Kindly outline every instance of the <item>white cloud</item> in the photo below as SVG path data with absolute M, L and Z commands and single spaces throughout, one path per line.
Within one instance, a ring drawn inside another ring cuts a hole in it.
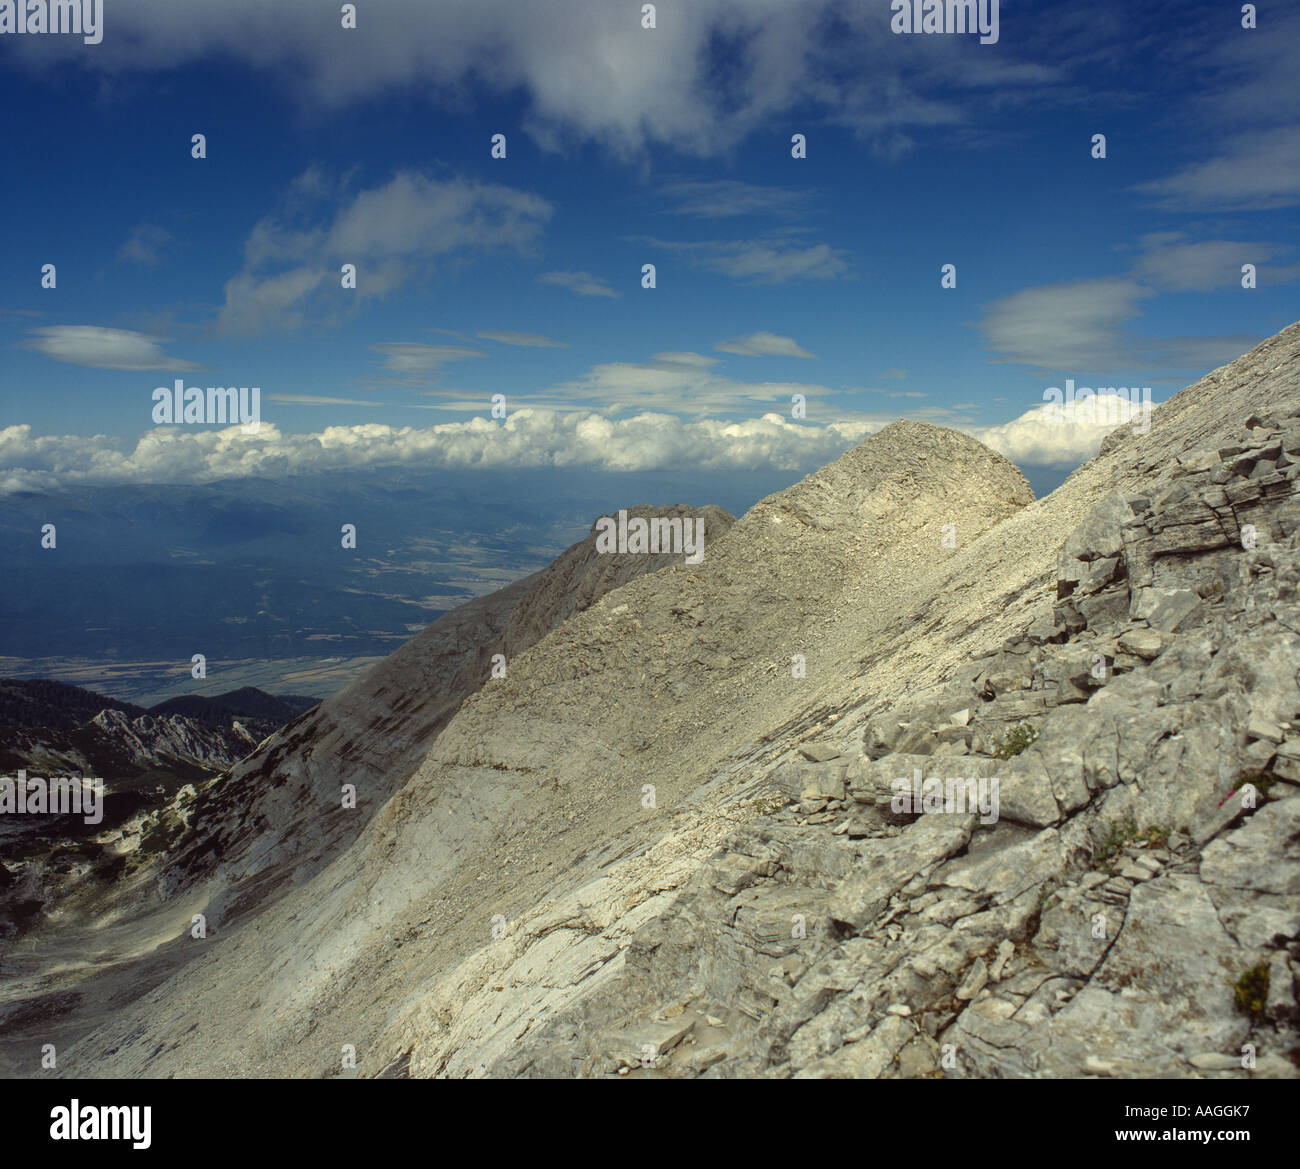
M 544 335 L 511 331 L 493 330 L 478 331 L 476 336 L 481 339 L 490 340 L 511 346 L 543 348 L 567 348 L 569 343 L 552 340 Z
M 530 395 L 530 399 L 547 408 L 586 407 L 606 412 L 653 410 L 697 416 L 730 412 L 752 413 L 772 409 L 788 411 L 793 393 L 803 394 L 807 401 L 830 397 L 835 391 L 823 385 L 798 382 L 745 382 L 722 375 L 710 369 L 719 360 L 702 354 L 664 352 L 645 362 L 600 362 L 576 380 L 559 384 L 540 395 Z
M 1081 403 L 1073 410 L 1047 402 L 1004 424 L 984 427 L 962 427 L 966 432 L 1018 464 L 1067 468 L 1075 466 L 1095 455 L 1104 436 L 1117 426 L 1132 420 L 1142 423 L 1141 398 L 1136 404 L 1122 395 L 1104 394 L 1092 399 L 1087 411 Z
M 1169 44 L 1164 66 L 1168 72 L 1197 78 L 1179 118 L 1191 131 L 1187 138 L 1201 157 L 1162 178 L 1137 184 L 1134 189 L 1152 197 L 1162 208 L 1186 211 L 1268 210 L 1300 205 L 1300 124 L 1297 120 L 1296 46 L 1300 41 L 1300 11 L 1294 4 L 1260 7 L 1260 30 L 1222 36 L 1205 27 L 1201 37 L 1176 38 Z
M 768 411 L 739 422 L 709 417 L 692 420 L 648 410 L 623 419 L 591 411 L 559 411 L 531 407 L 514 410 L 502 424 L 486 418 L 486 402 L 465 402 L 485 415 L 421 428 L 367 423 L 328 427 L 318 433 L 284 434 L 270 421 L 247 433 L 243 427 L 195 430 L 178 427 L 156 427 L 135 440 L 101 436 L 35 436 L 28 425 L 0 428 L 0 494 L 108 484 L 208 483 L 223 479 L 261 476 L 274 480 L 293 475 L 407 466 L 422 469 L 482 469 L 514 467 L 588 468 L 615 472 L 666 469 L 736 470 L 809 470 L 822 466 L 893 420 L 896 415 L 843 417 L 826 425 L 792 421 L 786 412 Z M 1094 455 L 1103 436 L 1126 417 L 1118 403 L 1114 416 L 1091 422 L 1067 416 L 1062 409 L 1044 402 L 1003 425 L 960 428 L 1018 463 L 1068 467 Z M 296 405 L 330 401 L 307 396 L 285 396 Z
M 1201 369 L 1225 364 L 1256 346 L 1263 336 L 1229 335 L 1202 337 L 1154 337 L 1138 335 L 1127 326 L 1139 315 L 1138 302 L 1156 295 L 1155 290 L 1127 276 L 1084 280 L 1026 289 L 991 303 L 980 325 L 990 348 L 1004 356 L 997 359 L 1080 376 L 1167 376 L 1173 370 Z M 1193 251 L 1163 258 L 1153 252 L 1169 279 L 1193 280 L 1208 258 Z
M 1125 364 L 1127 351 L 1120 328 L 1139 313 L 1137 303 L 1155 292 L 1127 278 L 1100 278 L 1025 289 L 991 304 L 980 324 L 990 348 L 1004 355 L 1003 360 L 1050 369 L 1071 370 L 1110 369 Z
M 990 65 L 933 43 L 954 38 L 893 38 L 878 5 L 845 5 L 839 0 L 699 0 L 662 9 L 657 29 L 642 29 L 639 7 L 594 0 L 550 0 L 540 5 L 511 0 L 388 0 L 353 32 L 340 31 L 338 12 L 307 0 L 223 0 L 218 4 L 177 4 L 172 0 L 139 0 L 114 7 L 110 32 L 91 54 L 72 38 L 26 37 L 11 49 L 18 61 L 52 72 L 51 60 L 74 59 L 78 67 L 114 75 L 143 70 L 183 70 L 197 60 L 228 57 L 272 77 L 303 105 L 331 111 L 393 93 L 411 93 L 453 108 L 473 84 L 501 97 L 524 93 L 522 128 L 544 147 L 559 149 L 580 138 L 626 159 L 659 142 L 699 158 L 724 153 L 789 110 L 814 104 L 876 139 L 881 127 L 962 120 L 961 102 L 918 101 L 907 76 L 927 59 L 946 83 L 958 85 L 969 68 L 982 88 Z M 726 69 L 716 67 L 717 44 L 726 45 Z
M 0 493 L 122 483 L 202 483 L 261 475 L 276 479 L 295 474 L 350 471 L 393 466 L 452 469 L 504 467 L 585 467 L 616 471 L 679 468 L 751 470 L 757 468 L 810 469 L 831 460 L 886 421 L 856 420 L 818 426 L 794 422 L 774 412 L 740 422 L 715 419 L 687 420 L 652 412 L 617 420 L 593 413 L 523 409 L 512 412 L 501 425 L 484 417 L 421 428 L 366 424 L 329 427 L 315 434 L 285 434 L 266 421 L 252 434 L 240 427 L 198 430 L 164 426 L 147 432 L 135 442 L 102 436 L 33 436 L 28 425 L 0 429 Z
M 927 392 L 915 391 L 898 391 L 872 387 L 853 387 L 845 392 L 853 393 L 864 392 L 895 398 L 919 399 L 929 396 Z
M 621 294 L 611 288 L 604 279 L 583 271 L 554 271 L 539 275 L 536 280 L 540 283 L 567 288 L 579 295 L 618 298 Z
M 746 356 L 779 356 L 811 359 L 815 359 L 816 355 L 802 348 L 791 338 L 767 332 L 757 332 L 746 336 L 719 343 L 714 347 L 719 351 Z
M 161 339 L 132 331 L 96 326 L 81 325 L 77 326 L 53 326 L 34 329 L 24 346 L 61 362 L 96 368 L 130 371 L 163 370 L 188 371 L 202 369 L 197 364 L 165 355 L 160 349 Z

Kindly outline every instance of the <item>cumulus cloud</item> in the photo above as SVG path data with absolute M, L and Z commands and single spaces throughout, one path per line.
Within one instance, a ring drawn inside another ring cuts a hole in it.
M 535 243 L 554 208 L 542 198 L 514 188 L 459 179 L 435 180 L 411 171 L 400 172 L 384 185 L 354 192 L 339 192 L 344 185 L 313 169 L 298 177 L 284 198 L 282 211 L 257 223 L 243 246 L 244 266 L 225 286 L 225 300 L 216 322 L 219 333 L 252 334 L 275 328 L 294 328 L 317 316 L 325 320 L 339 312 L 339 294 L 342 264 L 357 266 L 357 288 L 348 303 L 380 296 L 431 273 L 435 259 L 450 253 L 504 249 L 527 253 Z
M 719 343 L 715 347 L 718 351 L 747 356 L 779 356 L 811 359 L 815 359 L 816 355 L 802 348 L 791 338 L 767 332 L 758 332 L 750 335 Z
M 844 417 L 824 425 L 790 420 L 788 414 L 769 411 L 738 422 L 719 418 L 688 419 L 651 410 L 620 419 L 599 412 L 528 407 L 513 411 L 501 424 L 484 416 L 420 428 L 368 423 L 328 427 L 316 433 L 286 434 L 265 420 L 260 426 L 201 429 L 159 426 L 135 440 L 102 436 L 37 436 L 27 424 L 0 429 L 0 493 L 117 484 L 195 484 L 255 476 L 276 480 L 295 475 L 400 467 L 465 470 L 516 467 L 584 468 L 618 472 L 669 469 L 732 470 L 812 470 L 832 460 L 893 420 L 893 415 Z M 960 428 L 1018 463 L 1070 467 L 1093 455 L 1105 433 L 1131 416 L 1127 402 L 1117 398 L 1112 412 L 1100 408 L 1091 420 L 1046 402 L 1002 425 Z M 314 404 L 309 396 L 285 396 L 294 403 Z
M 495 330 L 486 330 L 477 332 L 476 336 L 481 339 L 490 340 L 507 345 L 521 347 L 550 348 L 567 348 L 569 343 L 556 341 L 540 334 Z
M 583 271 L 553 271 L 539 275 L 536 280 L 540 283 L 567 288 L 580 295 L 617 298 L 622 294 L 611 288 L 604 279 Z
M 89 325 L 43 327 L 32 330 L 24 347 L 37 351 L 59 362 L 104 369 L 130 371 L 160 370 L 191 371 L 201 369 L 197 364 L 165 355 L 160 348 L 162 339 L 132 331 Z
M 1117 426 L 1132 421 L 1143 423 L 1143 398 L 1139 395 L 1099 394 L 1087 404 L 1079 403 L 1074 407 L 1047 402 L 1004 424 L 982 427 L 961 427 L 968 433 L 1017 464 L 1045 466 L 1062 469 L 1074 467 L 1095 455 L 1103 438 Z
M 135 441 L 99 436 L 34 436 L 27 425 L 0 429 L 0 493 L 125 483 L 205 483 L 227 478 L 352 471 L 393 466 L 452 469 L 507 467 L 597 468 L 616 472 L 663 468 L 732 470 L 813 468 L 834 458 L 885 422 L 863 419 L 813 427 L 774 413 L 740 422 L 715 419 L 688 421 L 669 415 L 646 412 L 627 419 L 612 419 L 598 414 L 526 408 L 512 412 L 502 424 L 483 417 L 421 428 L 368 424 L 329 427 L 316 434 L 286 434 L 267 421 L 247 433 L 243 427 L 197 430 L 176 427 L 152 429 Z

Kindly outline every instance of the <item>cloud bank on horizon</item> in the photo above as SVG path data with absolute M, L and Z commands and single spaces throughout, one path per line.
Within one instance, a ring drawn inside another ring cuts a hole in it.
M 285 434 L 271 423 L 187 431 L 176 427 L 150 430 L 133 442 L 101 436 L 36 436 L 23 424 L 0 429 L 0 496 L 23 491 L 57 491 L 79 486 L 197 484 L 247 476 L 269 478 L 398 467 L 425 470 L 477 470 L 550 467 L 629 472 L 663 469 L 695 469 L 703 471 L 811 470 L 830 462 L 893 419 L 863 418 L 810 427 L 774 412 L 738 423 L 706 418 L 692 422 L 669 414 L 648 413 L 617 419 L 594 413 L 522 408 L 498 423 L 481 417 L 422 428 L 366 424 L 329 428 L 317 433 Z M 1018 464 L 1070 468 L 1095 454 L 1102 438 L 1120 423 L 1141 418 L 1128 399 L 1103 395 L 1094 418 L 1065 418 L 1062 409 L 1048 402 L 1001 426 L 960 428 Z

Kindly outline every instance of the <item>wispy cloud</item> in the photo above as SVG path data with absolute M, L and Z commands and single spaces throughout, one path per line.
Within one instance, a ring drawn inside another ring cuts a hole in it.
M 53 326 L 34 329 L 24 346 L 60 362 L 102 369 L 132 371 L 161 370 L 188 371 L 202 369 L 200 365 L 165 355 L 161 349 L 162 339 L 127 330 L 89 325 Z
M 154 267 L 161 261 L 163 251 L 172 239 L 171 233 L 159 226 L 148 224 L 141 224 L 136 226 L 118 251 L 118 259 L 148 267 Z
M 793 394 L 802 394 L 807 401 L 828 398 L 837 392 L 827 386 L 801 382 L 747 382 L 724 376 L 711 368 L 719 359 L 696 353 L 660 352 L 649 361 L 600 363 L 578 379 L 560 384 L 529 398 L 548 408 L 593 409 L 613 413 L 651 410 L 697 416 L 729 412 L 753 413 L 771 409 L 788 411 Z
M 918 399 L 930 396 L 926 392 L 916 391 L 899 391 L 868 387 L 852 387 L 847 393 L 869 393 L 897 399 Z
M 1235 130 L 1214 156 L 1187 165 L 1168 177 L 1136 184 L 1134 190 L 1149 196 L 1162 208 L 1183 211 L 1248 211 L 1278 209 L 1300 204 L 1300 124 L 1259 130 Z
M 829 280 L 845 275 L 848 270 L 847 253 L 824 243 L 806 245 L 783 238 L 681 242 L 647 238 L 648 244 L 684 255 L 690 263 L 746 283 L 770 284 L 796 280 Z
M 700 158 L 729 155 L 749 134 L 766 133 L 793 110 L 811 111 L 815 121 L 848 126 L 879 156 L 895 157 L 912 149 L 915 131 L 969 122 L 967 95 L 1021 105 L 1071 79 L 1059 61 L 1062 23 L 1081 24 L 1069 10 L 1041 23 L 1054 33 L 1051 41 L 1027 28 L 998 46 L 997 54 L 963 52 L 945 37 L 899 38 L 889 33 L 888 5 L 824 0 L 697 0 L 663 14 L 652 32 L 641 28 L 637 9 L 591 0 L 555 0 L 528 6 L 513 0 L 389 0 L 385 17 L 349 36 L 304 19 L 302 3 L 267 4 L 264 0 L 224 0 L 220 5 L 176 5 L 173 0 L 139 0 L 116 8 L 115 33 L 88 55 L 68 38 L 19 38 L 30 43 L 12 46 L 19 62 L 53 72 L 53 63 L 76 55 L 78 66 L 114 77 L 143 71 L 182 69 L 207 55 L 229 58 L 273 79 L 306 108 L 332 111 L 398 92 L 453 106 L 473 84 L 499 95 L 523 95 L 521 128 L 546 150 L 589 140 L 618 158 L 642 157 L 655 145 Z M 1088 21 L 1095 27 L 1106 19 L 1089 8 Z M 725 45 L 726 68 L 718 68 L 718 45 Z
M 1131 348 L 1120 330 L 1133 318 L 1139 315 L 1138 302 L 1156 293 L 1128 278 L 1100 278 L 1025 289 L 991 304 L 980 324 L 990 348 L 1003 355 L 1001 360 L 1051 369 L 1081 369 L 1112 368 L 1125 364 Z
M 227 282 L 217 327 L 224 334 L 246 334 L 297 327 L 313 319 L 331 320 L 365 300 L 431 276 L 435 259 L 448 254 L 508 250 L 528 252 L 552 214 L 552 205 L 535 195 L 509 187 L 457 179 L 435 180 L 411 171 L 398 172 L 388 183 L 343 197 L 319 172 L 309 171 L 289 188 L 281 214 L 261 220 L 244 243 L 244 268 Z M 341 267 L 346 263 L 357 266 L 356 291 L 341 287 Z
M 768 332 L 757 332 L 752 334 L 716 344 L 715 348 L 720 351 L 739 355 L 759 357 L 766 356 L 774 356 L 815 359 L 816 355 L 799 346 L 794 339 Z
M 512 346 L 542 348 L 569 348 L 568 343 L 556 341 L 540 334 L 509 331 L 485 330 L 477 332 L 476 336 L 481 339 L 489 340 Z
M 1130 276 L 1075 281 L 1026 289 L 991 303 L 979 325 L 990 349 L 1001 355 L 994 360 L 1085 376 L 1114 373 L 1121 377 L 1161 375 L 1167 377 L 1172 371 L 1198 369 L 1225 364 L 1257 345 L 1262 336 L 1246 334 L 1193 337 L 1143 335 L 1131 328 L 1142 302 L 1157 295 L 1155 289 Z M 1187 287 L 1208 278 L 1206 265 L 1216 263 L 1217 249 L 1175 251 L 1148 249 L 1151 265 L 1164 278 Z
M 1172 232 L 1147 235 L 1141 241 L 1143 250 L 1133 272 L 1147 283 L 1165 291 L 1206 291 L 1240 287 L 1243 264 L 1256 264 L 1258 281 L 1261 286 L 1285 283 L 1300 279 L 1300 265 L 1276 265 L 1268 263 L 1280 252 L 1294 250 L 1266 243 L 1217 240 L 1189 241 L 1185 233 Z
M 274 402 L 301 405 L 326 406 L 351 406 L 374 407 L 383 405 L 383 403 L 371 401 L 312 395 L 270 394 L 267 399 Z
M 584 271 L 552 271 L 538 276 L 536 280 L 540 283 L 566 288 L 580 295 L 614 298 L 619 298 L 621 294 L 610 287 L 604 279 Z
M 368 348 L 385 356 L 383 369 L 399 374 L 424 373 L 436 370 L 446 363 L 485 356 L 483 352 L 469 347 L 400 342 L 374 343 Z
M 788 213 L 807 200 L 808 192 L 801 190 L 762 186 L 735 180 L 715 180 L 711 181 L 683 181 L 668 183 L 662 189 L 663 197 L 677 204 L 666 209 L 666 213 L 706 219 L 718 219 L 748 215 Z

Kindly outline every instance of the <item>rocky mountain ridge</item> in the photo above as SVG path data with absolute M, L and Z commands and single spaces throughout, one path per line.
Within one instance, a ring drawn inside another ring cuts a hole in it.
M 704 562 L 628 576 L 509 655 L 507 676 L 487 681 L 490 653 L 523 594 L 494 600 L 407 645 L 336 707 L 303 717 L 245 763 L 249 782 L 207 791 L 164 860 L 152 899 L 139 889 L 100 936 L 132 957 L 69 976 L 34 958 L 23 968 L 0 1060 L 18 1067 L 33 1034 L 59 1031 L 62 1075 L 664 1076 L 1293 1076 L 1300 927 L 1296 746 L 1300 717 L 1297 502 L 1300 426 L 1300 324 L 1157 407 L 1149 433 L 1126 427 L 1054 494 L 1035 502 L 1013 466 L 967 437 L 914 422 L 895 424 L 796 486 L 760 503 L 709 546 Z M 894 807 L 894 779 L 998 781 L 998 816 Z M 372 802 L 348 824 L 335 809 L 350 775 Z M 453 711 L 443 712 L 430 683 L 449 674 L 469 680 Z M 201 939 L 188 932 L 195 912 L 212 926 Z M 466 639 L 437 658 L 454 628 Z

